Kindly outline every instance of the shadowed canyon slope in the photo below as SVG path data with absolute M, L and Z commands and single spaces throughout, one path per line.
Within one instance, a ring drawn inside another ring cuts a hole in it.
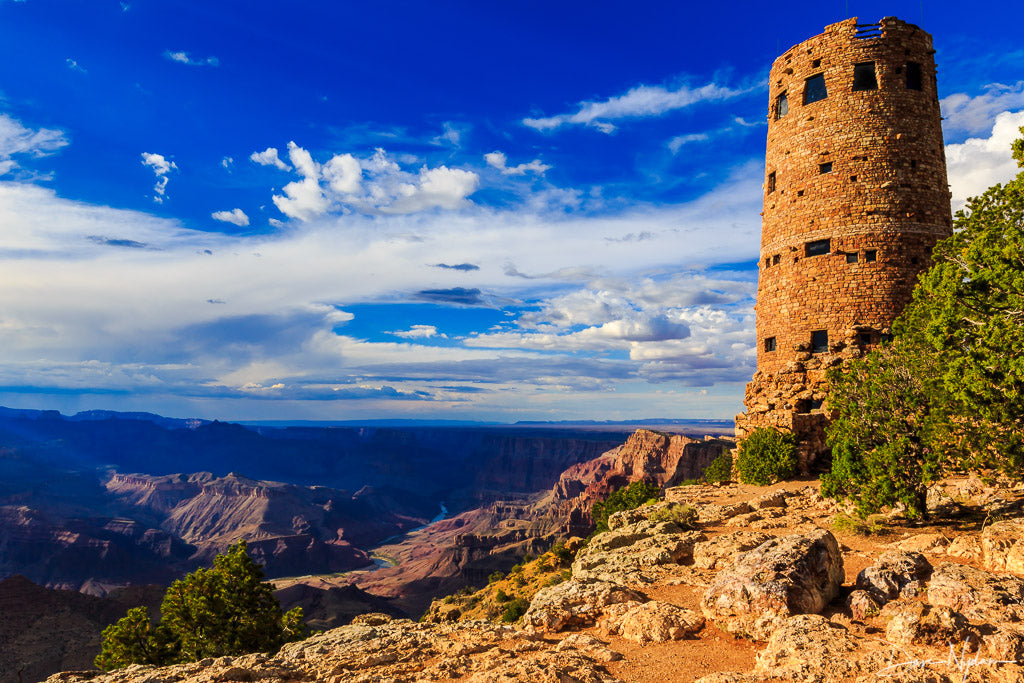
M 591 459 L 622 442 L 626 434 L 574 429 L 513 428 L 245 427 L 233 424 L 161 418 L 144 414 L 90 413 L 68 418 L 52 411 L 1 410 L 0 422 L 0 577 L 19 573 L 44 586 L 79 589 L 100 595 L 114 585 L 169 582 L 242 538 L 270 576 L 339 572 L 370 565 L 369 547 L 433 520 L 444 505 L 455 514 L 508 495 L 523 496 L 550 487 L 565 468 Z

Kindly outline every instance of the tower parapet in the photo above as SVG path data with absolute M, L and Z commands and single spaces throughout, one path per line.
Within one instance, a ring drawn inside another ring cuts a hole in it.
M 825 448 L 824 431 L 828 417 L 825 373 L 844 359 L 860 356 L 888 338 L 890 325 L 909 301 L 918 275 L 929 266 L 933 245 L 953 232 L 931 35 L 913 25 L 888 16 L 876 24 L 858 24 L 855 18 L 827 26 L 824 32 L 793 47 L 775 60 L 769 76 L 769 107 L 763 218 L 756 311 L 757 370 L 745 393 L 746 412 L 736 417 L 738 437 L 765 425 L 796 433 L 801 441 L 801 466 L 805 471 Z

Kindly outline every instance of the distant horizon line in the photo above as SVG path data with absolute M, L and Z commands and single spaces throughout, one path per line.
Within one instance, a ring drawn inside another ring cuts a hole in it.
M 290 426 L 450 426 L 484 427 L 595 426 L 595 427 L 677 425 L 733 426 L 733 418 L 646 418 L 615 420 L 606 419 L 520 420 L 513 422 L 423 418 L 381 418 L 330 420 L 304 419 L 214 419 L 195 417 L 180 418 L 170 417 L 147 411 L 121 411 L 98 409 L 85 410 L 67 414 L 55 409 L 25 409 L 0 406 L 0 416 L 40 418 L 46 416 L 51 416 L 72 421 L 89 421 L 107 419 L 129 419 L 140 420 L 155 419 L 161 421 L 210 424 L 214 422 L 231 423 L 247 426 L 285 427 Z

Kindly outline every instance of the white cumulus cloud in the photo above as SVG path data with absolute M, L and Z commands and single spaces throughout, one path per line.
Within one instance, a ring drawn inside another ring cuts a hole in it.
M 519 164 L 511 167 L 507 166 L 507 156 L 498 150 L 484 155 L 485 161 L 491 166 L 499 170 L 505 175 L 525 175 L 528 171 L 542 175 L 552 166 L 542 163 L 539 159 L 535 159 L 531 162 Z
M 407 172 L 382 149 L 378 148 L 370 158 L 360 159 L 348 153 L 337 154 L 322 164 L 317 162 L 308 151 L 293 142 L 288 143 L 288 158 L 300 178 L 282 187 L 282 193 L 271 196 L 275 205 L 285 216 L 306 222 L 335 211 L 356 211 L 369 214 L 407 214 L 436 208 L 454 209 L 462 206 L 479 185 L 479 176 L 474 172 L 440 166 L 433 168 L 422 166 L 417 173 Z M 259 153 L 257 163 L 276 166 L 277 150 L 269 147 L 266 152 Z
M 947 170 L 952 196 L 952 207 L 954 212 L 964 207 L 967 198 L 981 194 L 989 187 L 997 183 L 1003 183 L 1013 178 L 1020 170 L 1011 153 L 1010 144 L 1021 135 L 1020 129 L 1024 124 L 1024 111 L 998 113 L 987 138 L 969 138 L 964 143 L 946 145 Z
M 407 330 L 392 331 L 390 334 L 403 338 L 410 339 L 424 339 L 436 337 L 447 338 L 445 334 L 439 334 L 436 326 L 421 324 L 413 325 Z
M 280 159 L 278 150 L 273 147 L 269 147 L 261 152 L 253 152 L 249 157 L 251 161 L 260 165 L 267 166 L 273 166 L 284 171 L 291 170 L 290 166 Z
M 979 135 L 990 131 L 997 115 L 1003 112 L 1024 109 L 1024 81 L 1019 81 L 1013 85 L 991 84 L 985 86 L 985 91 L 982 95 L 970 96 L 965 93 L 956 93 L 941 99 L 941 107 L 944 119 L 943 128 L 948 137 L 951 134 Z
M 225 210 L 213 212 L 210 216 L 215 220 L 230 223 L 242 227 L 247 226 L 251 223 L 249 218 L 240 208 L 236 208 L 230 211 Z
M 672 89 L 661 86 L 636 86 L 623 95 L 599 101 L 585 101 L 580 103 L 576 112 L 541 118 L 523 118 L 523 124 L 540 131 L 553 130 L 566 125 L 583 125 L 593 127 L 605 133 L 612 133 L 616 127 L 611 121 L 624 118 L 659 116 L 667 112 L 687 107 L 703 101 L 722 101 L 742 94 L 746 91 L 710 83 L 695 89 L 685 85 Z
M 156 176 L 157 180 L 154 186 L 155 195 L 153 197 L 154 202 L 158 203 L 162 203 L 166 197 L 166 189 L 168 182 L 170 172 L 179 169 L 174 162 L 170 161 L 160 154 L 143 152 L 141 155 L 143 165 L 151 168 Z

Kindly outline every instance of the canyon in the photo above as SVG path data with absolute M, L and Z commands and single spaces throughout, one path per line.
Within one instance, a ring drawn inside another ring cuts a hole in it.
M 77 609 L 76 595 L 94 600 L 79 635 L 29 643 L 4 640 L 3 678 L 20 668 L 80 668 L 90 663 L 101 629 L 136 604 L 153 606 L 160 589 L 241 539 L 275 584 L 284 607 L 303 606 L 310 625 L 319 629 L 338 627 L 366 611 L 415 618 L 437 597 L 486 580 L 487 575 L 547 549 L 556 539 L 588 530 L 590 505 L 624 483 L 642 478 L 664 486 L 696 475 L 730 442 L 696 439 L 644 430 L 636 433 L 609 425 L 435 426 L 254 426 L 95 411 L 67 417 L 55 412 L 0 409 L 0 574 L 10 595 L 43 590 L 58 612 Z M 11 597 L 1 620 L 9 626 L 29 617 L 32 605 Z

